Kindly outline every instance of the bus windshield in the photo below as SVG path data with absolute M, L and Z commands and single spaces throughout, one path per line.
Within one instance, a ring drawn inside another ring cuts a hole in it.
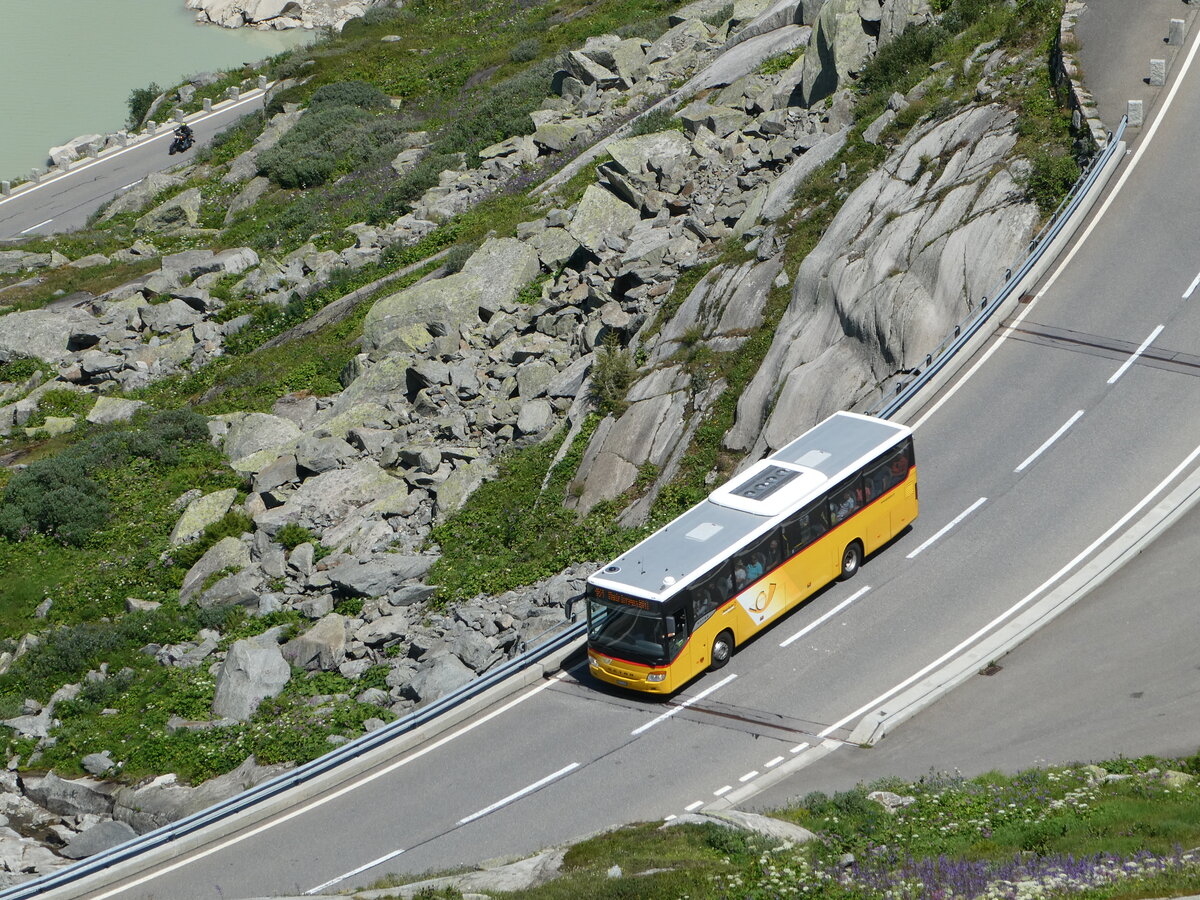
M 588 600 L 589 642 L 592 648 L 600 652 L 631 661 L 651 665 L 661 665 L 669 661 L 665 644 L 665 630 L 663 617 L 656 612 L 646 611 L 615 603 L 598 600 L 593 597 Z

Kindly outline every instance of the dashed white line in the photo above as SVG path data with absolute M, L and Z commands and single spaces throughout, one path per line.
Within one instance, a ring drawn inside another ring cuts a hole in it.
M 458 825 L 464 825 L 483 817 L 525 796 L 564 776 L 579 767 L 580 763 L 571 763 L 563 768 L 504 798 L 458 821 Z
M 761 773 L 757 770 L 752 770 L 742 776 L 738 779 L 740 783 L 744 783 L 758 776 Z
M 764 768 L 771 768 L 780 763 L 784 760 L 784 756 L 777 756 L 764 764 Z
M 1109 385 L 1114 384 L 1134 363 L 1146 350 L 1164 329 L 1164 325 L 1160 324 L 1156 328 L 1137 349 L 1108 380 Z
M 267 831 L 280 824 L 289 821 L 361 787 L 439 749 L 443 746 L 494 719 L 510 709 L 553 687 L 567 677 L 569 672 L 565 670 L 557 675 L 530 689 L 496 709 L 396 760 L 360 776 L 356 776 L 339 787 L 294 807 L 250 829 L 212 843 L 121 885 L 96 895 L 94 900 L 104 900 L 125 894 L 132 888 L 149 882 L 199 860 L 220 852 L 238 842 Z
M 1182 296 L 1182 300 L 1188 300 L 1197 287 L 1200 286 L 1200 274 L 1198 274 L 1187 289 Z
M 677 818 L 678 817 L 674 814 L 670 814 L 670 815 L 665 816 L 664 821 L 669 822 Z
M 696 801 L 691 804 L 685 807 L 685 812 L 692 812 L 699 808 L 703 806 L 705 801 Z
M 907 559 L 914 558 L 942 537 L 987 501 L 987 497 L 981 497 L 923 543 L 907 555 Z
M 54 218 L 51 218 L 18 232 L 18 234 L 26 234 L 52 222 Z
M 135 181 L 121 187 L 117 190 L 126 190 L 135 186 L 141 183 L 145 178 L 140 178 Z
M 1085 410 L 1079 410 L 1014 470 L 1015 473 L 1020 473 L 1033 462 L 1058 439 L 1084 414 Z
M 810 742 L 804 742 L 790 749 L 790 753 L 795 754 L 799 753 L 806 749 L 810 746 Z
M 732 785 L 726 785 L 713 792 L 715 796 L 720 797 L 732 790 Z
M 1140 500 L 1103 533 L 1049 578 L 1022 598 L 940 656 L 904 680 L 820 732 L 818 736 L 824 738 L 839 728 L 864 715 L 965 650 L 994 628 L 1013 616 L 1062 579 L 1135 517 L 1174 480 L 1200 457 L 1200 446 L 1197 446 L 1165 477 Z
M 303 892 L 305 896 L 321 893 L 326 889 L 340 882 L 344 881 L 398 856 L 406 851 L 403 848 L 389 853 L 315 887 Z
M 780 643 L 779 647 L 786 647 L 810 632 L 851 604 L 870 590 L 870 586 L 864 586 L 856 592 L 813 622 Z
M 651 721 L 640 726 L 631 732 L 631 736 L 636 736 L 692 705 L 696 703 L 716 690 L 727 684 L 736 678 L 736 674 L 732 674 L 694 696 L 667 711 Z

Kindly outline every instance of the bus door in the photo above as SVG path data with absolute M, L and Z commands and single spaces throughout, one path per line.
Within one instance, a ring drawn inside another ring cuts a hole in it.
M 729 562 L 724 562 L 696 581 L 688 592 L 690 598 L 692 630 L 693 638 L 689 646 L 689 653 L 695 671 L 701 671 L 707 668 L 711 661 L 711 644 L 716 635 L 730 623 L 721 623 L 721 619 L 726 618 L 721 609 L 733 595 L 733 585 Z

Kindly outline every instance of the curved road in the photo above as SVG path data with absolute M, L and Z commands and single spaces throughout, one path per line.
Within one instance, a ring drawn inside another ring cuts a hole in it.
M 914 529 L 867 563 L 854 581 L 832 586 L 741 650 L 726 669 L 699 679 L 668 705 L 612 693 L 591 682 L 577 664 L 494 710 L 322 797 L 93 897 L 211 898 L 339 890 L 368 883 L 388 871 L 418 872 L 533 850 L 619 822 L 681 814 L 748 785 L 828 738 L 844 747 L 783 783 L 776 799 L 836 780 L 860 760 L 922 742 L 925 717 L 935 723 L 954 702 L 975 702 L 966 723 L 988 720 L 975 683 L 869 752 L 846 743 L 855 723 L 923 668 L 1076 570 L 1126 527 L 1133 512 L 1155 501 L 1200 464 L 1200 311 L 1188 288 L 1200 279 L 1200 228 L 1194 215 L 1200 189 L 1178 174 L 1192 168 L 1191 122 L 1200 116 L 1196 71 L 1187 74 L 1158 133 L 1128 163 L 1111 204 L 1076 254 L 1013 319 L 988 351 L 987 362 L 957 384 L 917 426 L 923 512 Z M 1102 648 L 1112 623 L 1093 618 L 1119 601 L 1086 602 L 1044 634 L 1058 654 L 1085 639 Z M 1157 619 L 1184 623 L 1191 598 L 1155 585 Z M 1107 584 L 1098 598 L 1127 587 L 1132 570 Z M 1163 653 L 1164 681 L 1179 680 L 1178 668 Z M 1093 651 L 1093 668 L 1122 658 Z M 1035 643 L 1001 663 L 1016 668 Z M 1196 698 L 1175 690 L 1183 707 Z
M 133 186 L 152 172 L 166 170 L 192 161 L 196 148 L 183 155 L 168 155 L 168 148 L 172 138 L 173 122 L 171 127 L 161 124 L 159 133 L 122 149 L 107 152 L 97 159 L 77 162 L 68 172 L 48 177 L 38 184 L 16 189 L 12 195 L 0 198 L 0 241 L 60 232 L 78 228 L 86 224 L 88 217 L 121 190 Z M 219 104 L 210 112 L 193 115 L 187 119 L 195 131 L 198 148 L 243 116 L 263 109 L 265 91 L 255 89 L 236 101 Z

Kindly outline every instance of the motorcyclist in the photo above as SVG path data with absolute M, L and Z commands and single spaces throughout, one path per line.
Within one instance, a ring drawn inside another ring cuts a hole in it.
M 175 129 L 175 135 L 180 142 L 185 144 L 191 141 L 193 136 L 193 132 L 189 125 L 182 123 Z

